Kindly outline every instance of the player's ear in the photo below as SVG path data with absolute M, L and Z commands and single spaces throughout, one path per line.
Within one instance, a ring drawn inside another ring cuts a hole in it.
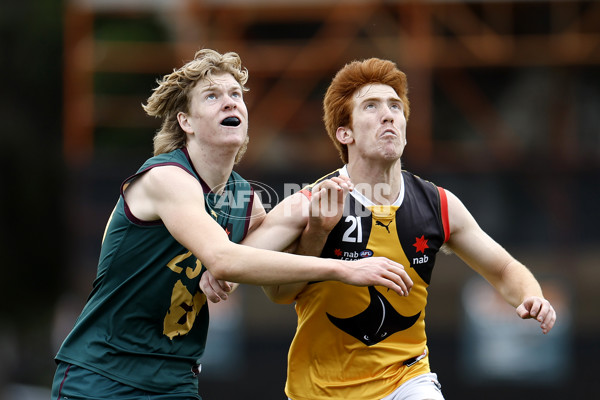
M 353 138 L 351 130 L 345 127 L 339 127 L 336 131 L 336 137 L 340 143 L 344 144 L 348 144 L 353 142 Z
M 194 133 L 193 129 L 190 124 L 188 119 L 187 114 L 183 113 L 184 112 L 179 112 L 177 115 L 177 119 L 179 124 L 183 131 L 187 133 L 188 134 L 192 134 Z

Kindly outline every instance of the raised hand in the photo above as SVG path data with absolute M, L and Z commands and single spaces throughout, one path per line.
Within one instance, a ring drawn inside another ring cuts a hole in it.
M 308 224 L 312 230 L 321 230 L 327 233 L 331 231 L 341 218 L 344 210 L 344 202 L 349 191 L 353 190 L 353 186 L 349 178 L 343 176 L 339 176 L 325 180 L 321 182 L 313 188 L 312 193 L 309 212 L 309 219 Z

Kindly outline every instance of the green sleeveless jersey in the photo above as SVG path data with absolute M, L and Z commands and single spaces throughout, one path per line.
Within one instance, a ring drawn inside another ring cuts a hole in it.
M 205 346 L 209 316 L 206 298 L 199 288 L 199 280 L 204 270 L 201 261 L 174 239 L 161 221 L 140 221 L 131 214 L 123 196 L 127 184 L 152 168 L 169 165 L 180 167 L 195 177 L 204 189 L 206 210 L 227 232 L 231 241 L 240 242 L 246 234 L 252 208 L 253 193 L 250 184 L 233 171 L 221 195 L 215 195 L 202 180 L 192 164 L 185 148 L 151 158 L 132 176 L 126 179 L 121 186 L 121 195 L 108 223 L 102 245 L 97 274 L 90 296 L 72 331 L 65 340 L 55 359 L 80 366 L 122 383 L 144 390 L 163 393 L 184 392 L 198 393 L 197 381 L 192 370 L 199 362 Z

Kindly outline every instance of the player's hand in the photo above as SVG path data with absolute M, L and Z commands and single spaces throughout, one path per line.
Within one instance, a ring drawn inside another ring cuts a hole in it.
M 202 275 L 199 284 L 200 289 L 206 296 L 208 300 L 214 303 L 218 303 L 222 300 L 227 300 L 229 294 L 233 291 L 236 284 L 231 283 L 226 281 L 220 280 L 215 279 L 213 275 L 207 269 Z
M 413 284 L 411 279 L 403 266 L 384 257 L 371 257 L 353 261 L 344 261 L 349 268 L 349 273 L 347 277 L 343 277 L 340 281 L 357 286 L 383 286 L 393 290 L 401 296 L 408 296 Z
M 344 176 L 338 176 L 322 181 L 313 188 L 310 205 L 308 225 L 312 231 L 321 231 L 328 234 L 335 226 L 343 215 L 345 199 L 349 191 L 353 190 L 353 185 L 349 178 Z
M 549 301 L 541 297 L 533 296 L 526 298 L 516 309 L 517 314 L 523 319 L 536 319 L 540 324 L 543 333 L 546 334 L 551 330 L 555 323 L 556 319 L 556 313 Z

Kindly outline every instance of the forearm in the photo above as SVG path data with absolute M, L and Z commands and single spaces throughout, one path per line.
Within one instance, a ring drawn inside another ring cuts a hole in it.
M 326 242 L 329 232 L 324 231 L 320 229 L 314 229 L 309 223 L 302 233 L 297 246 L 295 253 L 301 255 L 320 256 Z
M 522 263 L 512 258 L 502 269 L 498 280 L 492 283 L 505 300 L 514 307 L 518 307 L 523 302 L 525 298 L 533 296 L 543 298 L 542 290 L 538 282 L 531 272 Z
M 298 239 L 307 224 L 307 218 L 302 209 L 307 201 L 302 195 L 292 195 L 281 202 L 270 212 L 259 227 L 243 239 L 242 244 L 258 248 L 278 251 L 282 251 L 287 248 Z
M 295 252 L 296 251 L 299 240 L 296 240 L 298 235 L 296 229 L 290 229 L 289 225 L 282 229 L 264 229 L 261 235 L 254 235 L 243 242 L 244 244 L 263 249 L 279 251 Z M 293 302 L 298 294 L 306 284 L 306 282 L 296 283 L 269 285 L 263 284 L 262 289 L 270 300 L 276 303 L 283 304 L 289 304 Z M 306 254 L 307 255 L 319 255 L 317 254 Z
M 541 289 L 536 279 L 527 268 L 508 253 L 505 249 L 485 235 L 479 235 L 471 238 L 468 242 L 472 246 L 456 246 L 456 243 L 451 243 L 451 249 L 469 266 L 487 280 L 510 305 L 517 307 L 527 296 L 535 296 L 542 297 Z
M 294 251 L 297 255 L 320 256 L 325 243 L 327 239 L 328 233 L 319 229 L 315 229 L 308 223 L 301 236 Z M 294 302 L 299 293 L 303 290 L 307 282 L 297 283 L 282 285 L 263 286 L 263 290 L 270 300 L 276 303 L 283 304 L 289 304 Z
M 275 251 L 282 251 L 290 246 L 297 238 L 302 229 L 287 225 L 281 225 L 268 229 L 260 228 L 255 232 L 245 238 L 242 242 L 243 245 L 250 246 L 256 248 Z
M 515 307 L 517 315 L 524 319 L 534 318 L 539 322 L 543 333 L 548 333 L 552 328 L 556 320 L 556 312 L 548 300 L 543 297 L 542 290 L 538 282 L 530 271 L 490 237 L 478 226 L 474 219 L 458 198 L 446 190 L 448 201 L 448 207 L 450 226 L 450 238 L 447 243 L 448 247 L 472 268 L 486 279 L 508 303 Z
M 315 280 L 339 280 L 344 278 L 344 274 L 348 272 L 341 261 L 329 259 L 322 259 L 315 257 L 307 257 L 237 245 L 228 242 L 212 249 L 202 261 L 216 279 L 234 282 L 261 285 L 275 285 L 304 282 Z

